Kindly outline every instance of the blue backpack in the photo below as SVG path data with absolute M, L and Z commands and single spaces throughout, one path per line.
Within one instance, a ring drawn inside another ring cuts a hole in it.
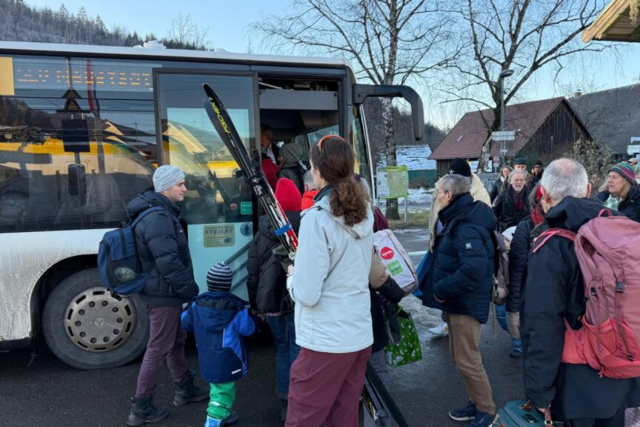
M 146 284 L 147 275 L 143 272 L 136 248 L 134 230 L 135 226 L 146 216 L 154 212 L 163 211 L 162 207 L 152 207 L 140 213 L 134 221 L 118 229 L 109 231 L 104 236 L 99 246 L 98 259 L 98 266 L 99 274 L 105 286 L 113 293 L 120 295 L 130 295 L 140 292 Z

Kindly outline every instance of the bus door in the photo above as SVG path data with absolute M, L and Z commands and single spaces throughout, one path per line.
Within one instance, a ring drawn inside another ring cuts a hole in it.
M 160 163 L 178 166 L 185 172 L 188 192 L 180 207 L 187 225 L 190 252 L 193 261 L 195 278 L 201 290 L 206 290 L 206 273 L 216 262 L 227 262 L 234 271 L 233 292 L 246 300 L 246 264 L 249 246 L 253 238 L 254 212 L 252 192 L 239 173 L 239 168 L 210 121 L 203 106 L 204 94 L 202 86 L 206 82 L 215 89 L 222 99 L 243 142 L 249 150 L 256 146 L 257 82 L 255 75 L 248 73 L 221 73 L 205 71 L 161 69 L 155 72 L 154 79 L 158 145 L 161 149 Z

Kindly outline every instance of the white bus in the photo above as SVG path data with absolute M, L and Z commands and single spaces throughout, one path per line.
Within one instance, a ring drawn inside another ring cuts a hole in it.
M 197 283 L 204 289 L 206 272 L 215 262 L 226 261 L 234 268 L 234 292 L 246 298 L 246 258 L 258 213 L 256 203 L 203 109 L 203 82 L 212 85 L 222 97 L 245 144 L 258 150 L 260 124 L 270 125 L 276 141 L 300 145 L 303 160 L 308 160 L 309 148 L 327 133 L 339 133 L 351 143 L 357 155 L 357 172 L 371 182 L 372 168 L 361 103 L 368 96 L 404 96 L 411 104 L 417 138 L 421 136 L 423 125 L 422 101 L 411 88 L 405 87 L 356 85 L 352 69 L 342 60 L 157 49 L 0 42 L 0 349 L 29 345 L 42 336 L 55 355 L 69 365 L 83 369 L 119 366 L 136 358 L 145 349 L 148 333 L 146 309 L 137 297 L 125 298 L 112 295 L 101 285 L 96 268 L 96 253 L 103 234 L 127 220 L 126 204 L 137 194 L 150 187 L 152 173 L 159 163 L 179 166 L 186 172 L 188 193 L 182 206 Z

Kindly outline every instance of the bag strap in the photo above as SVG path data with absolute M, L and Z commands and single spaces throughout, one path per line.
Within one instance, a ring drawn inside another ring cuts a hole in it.
M 130 227 L 133 228 L 146 216 L 154 212 L 165 211 L 163 210 L 166 210 L 161 207 L 157 206 L 153 206 L 145 210 L 139 214 L 133 222 L 132 222 Z
M 545 231 L 538 236 L 534 241 L 533 246 L 533 254 L 537 253 L 542 246 L 551 238 L 555 236 L 559 236 L 572 241 L 575 241 L 576 234 L 572 231 L 565 229 L 554 228 L 550 228 Z

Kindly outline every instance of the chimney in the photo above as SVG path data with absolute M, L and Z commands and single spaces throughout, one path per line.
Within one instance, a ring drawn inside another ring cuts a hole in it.
M 581 97 L 582 93 L 583 92 L 579 89 L 574 93 L 574 97 L 577 98 Z

